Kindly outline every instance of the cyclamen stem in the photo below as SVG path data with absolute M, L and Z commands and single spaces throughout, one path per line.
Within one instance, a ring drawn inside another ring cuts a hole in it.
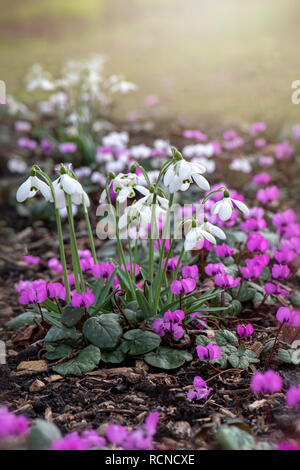
M 265 371 L 268 367 L 270 363 L 273 356 L 276 345 L 277 344 L 279 335 L 283 327 L 284 323 L 282 322 L 279 327 L 275 338 L 274 343 L 269 356 L 266 362 L 265 363 L 264 369 Z

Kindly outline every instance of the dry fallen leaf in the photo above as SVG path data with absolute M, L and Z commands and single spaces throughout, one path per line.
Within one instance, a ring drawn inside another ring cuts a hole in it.
M 48 364 L 46 360 L 38 360 L 36 361 L 23 361 L 17 366 L 17 370 L 24 371 L 29 371 L 42 372 L 47 371 L 48 367 Z
M 45 387 L 45 386 L 44 382 L 38 379 L 35 379 L 31 385 L 30 384 L 29 391 L 33 393 L 35 392 L 38 392 L 44 389 Z

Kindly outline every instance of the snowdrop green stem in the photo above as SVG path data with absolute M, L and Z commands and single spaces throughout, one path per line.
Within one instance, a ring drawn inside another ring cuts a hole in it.
M 157 313 L 157 311 L 159 300 L 162 283 L 163 279 L 163 274 L 164 276 L 166 266 L 163 269 L 163 261 L 166 242 L 166 237 L 169 236 L 170 213 L 173 202 L 174 196 L 174 194 L 171 194 L 169 200 L 169 206 L 166 219 L 165 226 L 167 228 L 167 232 L 166 234 L 164 229 L 163 232 L 163 236 L 162 245 L 160 253 L 160 257 L 158 271 L 158 279 L 156 287 L 156 292 L 154 306 L 154 312 Z M 171 245 L 168 254 L 168 256 L 170 256 L 171 250 Z M 166 260 L 166 264 L 167 264 L 167 258 Z
M 77 292 L 80 292 L 80 287 L 82 292 L 85 292 L 85 285 L 83 276 L 81 268 L 79 256 L 74 225 L 74 220 L 72 210 L 72 201 L 71 196 L 65 193 L 67 213 L 70 231 L 70 237 L 72 254 L 74 274 L 75 278 L 75 284 Z M 78 274 L 80 278 L 80 286 L 79 285 Z
M 69 283 L 67 271 L 67 267 L 65 254 L 63 237 L 61 220 L 59 210 L 57 206 L 56 198 L 55 193 L 52 182 L 49 176 L 44 172 L 36 165 L 34 167 L 38 174 L 46 180 L 49 185 L 54 204 L 55 210 L 56 223 L 57 227 L 59 244 L 60 254 L 60 258 L 63 272 L 64 284 L 66 291 L 66 299 L 69 304 L 71 299 Z

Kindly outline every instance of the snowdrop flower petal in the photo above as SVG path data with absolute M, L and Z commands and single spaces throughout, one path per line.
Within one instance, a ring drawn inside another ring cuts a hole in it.
M 17 193 L 16 194 L 16 198 L 19 203 L 23 202 L 28 198 L 33 197 L 37 191 L 38 188 L 35 189 L 37 190 L 31 190 L 32 186 L 31 177 L 29 177 L 18 189 Z
M 231 217 L 233 209 L 230 201 L 229 198 L 224 198 L 219 208 L 218 214 L 221 220 L 226 221 Z
M 203 191 L 208 191 L 210 188 L 210 186 L 207 180 L 202 176 L 198 174 L 194 173 L 193 172 L 192 177 L 193 179 L 200 189 L 205 190 Z
M 242 202 L 238 200 L 234 199 L 232 199 L 232 200 L 239 210 L 247 216 L 249 215 L 249 210 L 247 206 Z
M 76 193 L 81 195 L 83 191 L 83 189 L 81 185 L 78 181 L 71 177 L 67 174 L 63 174 L 62 176 L 61 174 L 60 180 L 62 188 L 67 194 L 71 195 L 76 194 Z

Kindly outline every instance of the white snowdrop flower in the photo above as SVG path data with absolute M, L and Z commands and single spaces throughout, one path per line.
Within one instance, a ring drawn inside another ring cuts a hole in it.
M 151 155 L 152 149 L 149 147 L 143 144 L 139 145 L 133 146 L 130 148 L 130 153 L 134 158 L 143 160 L 149 158 Z
M 56 93 L 51 95 L 49 99 L 49 101 L 53 106 L 57 107 L 62 110 L 66 109 L 68 102 L 68 95 L 64 92 L 58 92 Z M 77 122 L 77 116 L 74 112 L 68 116 L 68 122 L 72 123 Z
M 114 92 L 119 92 L 125 94 L 129 92 L 137 90 L 137 85 L 131 82 L 125 81 L 126 80 L 122 80 L 118 83 L 117 83 L 111 87 L 111 91 Z
M 81 167 L 79 168 L 74 170 L 74 172 L 77 178 L 79 179 L 83 177 L 89 177 L 91 175 L 91 171 L 92 171 L 90 167 Z
M 205 191 L 209 190 L 210 187 L 208 181 L 201 175 L 206 171 L 204 166 L 195 163 L 191 163 L 181 158 L 175 162 L 170 165 L 166 172 L 164 176 L 164 185 L 168 188 L 170 193 L 174 193 L 178 191 L 186 191 L 189 187 L 193 180 L 197 184 L 199 188 Z
M 15 124 L 15 130 L 18 132 L 30 132 L 32 128 L 32 124 L 30 122 L 26 121 L 16 121 Z
M 110 172 L 117 173 L 121 172 L 124 168 L 125 166 L 123 162 L 121 161 L 110 161 L 112 162 L 107 162 L 105 166 L 106 172 L 108 173 Z
M 167 154 L 168 155 L 172 155 L 171 147 L 169 141 L 166 141 L 162 139 L 156 139 L 153 144 L 155 149 L 159 151 L 161 151 Z
M 76 195 L 81 197 L 83 193 L 83 189 L 81 184 L 74 178 L 70 176 L 66 173 L 64 173 L 59 177 L 60 181 L 60 184 L 64 192 L 72 196 Z
M 105 146 L 112 146 L 117 149 L 121 150 L 125 148 L 127 145 L 129 141 L 129 137 L 128 133 L 124 131 L 124 132 L 117 133 L 119 132 L 112 132 L 109 134 L 103 137 L 102 141 L 102 145 Z
M 238 159 L 240 158 L 237 158 L 233 160 L 229 166 L 230 169 L 236 171 L 240 171 L 244 173 L 249 173 L 253 170 L 252 169 L 250 162 L 246 159 L 244 158 Z
M 217 226 L 216 226 L 212 224 L 205 218 L 203 223 L 200 226 L 200 228 L 218 238 L 222 240 L 226 240 L 226 236 L 223 230 Z
M 119 227 L 120 231 L 124 231 L 128 228 L 130 229 L 137 226 L 141 223 L 147 226 L 151 221 L 151 211 L 150 207 L 146 206 L 142 207 L 135 204 L 133 204 L 130 206 L 125 208 L 124 212 L 121 216 L 119 220 Z
M 21 160 L 16 158 L 13 158 L 9 160 L 7 166 L 10 172 L 12 173 L 16 173 L 21 174 L 25 172 L 27 168 L 27 166 L 25 162 Z
M 214 236 L 209 232 L 205 230 L 200 226 L 195 226 L 197 227 L 192 227 L 186 235 L 184 244 L 184 248 L 186 251 L 190 251 L 196 248 L 197 243 L 202 240 L 204 239 L 208 240 L 211 244 L 216 244 L 216 240 Z
M 107 153 L 103 153 L 98 151 L 96 155 L 96 159 L 97 163 L 106 163 L 112 161 L 113 161 L 113 154 L 108 152 Z
M 210 174 L 214 172 L 216 167 L 216 164 L 214 160 L 208 160 L 207 158 L 203 157 L 195 157 L 190 161 L 193 163 L 197 163 L 205 167 L 207 173 L 211 173 Z
M 59 210 L 60 216 L 60 217 L 64 219 L 65 218 L 67 218 L 67 209 L 68 208 L 64 207 Z M 78 210 L 77 206 L 73 204 L 72 205 L 72 214 L 75 216 L 77 214 Z
M 234 209 L 234 205 L 243 213 L 246 215 L 249 215 L 249 210 L 247 206 L 242 202 L 238 200 L 230 198 L 229 193 L 226 189 L 224 192 L 224 198 L 213 205 L 211 211 L 212 214 L 215 215 L 217 214 L 220 218 L 221 220 L 225 221 L 229 220 L 231 216 Z
M 186 145 L 182 150 L 182 154 L 186 157 L 190 158 L 196 156 L 200 157 L 203 156 L 208 158 L 214 155 L 214 148 L 212 144 L 189 144 L 191 145 Z
M 105 175 L 97 171 L 94 171 L 91 176 L 91 181 L 92 183 L 96 183 L 102 186 L 104 186 L 106 181 L 106 179 Z
M 24 202 L 26 199 L 34 197 L 36 193 L 40 190 L 42 194 L 47 201 L 53 201 L 52 198 L 51 191 L 48 185 L 44 182 L 35 176 L 31 175 L 25 182 L 21 184 L 16 194 L 16 198 L 18 202 Z

